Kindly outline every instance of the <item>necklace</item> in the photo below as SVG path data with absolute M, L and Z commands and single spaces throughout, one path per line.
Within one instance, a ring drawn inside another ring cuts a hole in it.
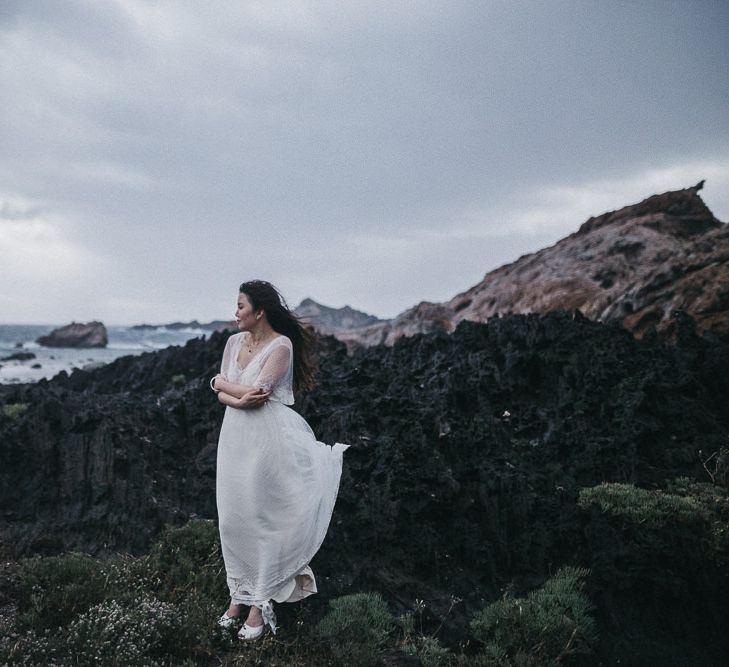
M 258 341 L 254 341 L 246 342 L 245 344 L 248 354 L 252 354 L 254 350 L 256 350 L 261 347 L 261 345 L 268 341 L 270 339 L 262 339 Z

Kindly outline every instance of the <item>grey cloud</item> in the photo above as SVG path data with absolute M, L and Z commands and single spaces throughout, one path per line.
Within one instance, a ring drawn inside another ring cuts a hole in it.
M 69 240 L 103 257 L 113 252 L 116 291 L 154 281 L 160 294 L 192 279 L 183 274 L 185 263 L 197 276 L 200 303 L 218 283 L 200 268 L 220 259 L 239 274 L 270 270 L 285 283 L 358 306 L 354 297 L 329 285 L 328 269 L 354 236 L 417 238 L 420 232 L 460 224 L 464 210 L 497 210 L 508 219 L 509 206 L 523 205 L 519 198 L 539 188 L 619 177 L 650 167 L 729 155 L 725 71 L 729 50 L 721 28 L 729 13 L 720 3 L 488 3 L 480 2 L 364 3 L 196 3 L 121 1 L 115 2 L 6 2 L 0 22 L 0 84 L 11 102 L 2 112 L 0 175 L 5 189 L 54 209 Z M 548 237 L 515 235 L 497 251 L 492 243 L 465 254 L 480 265 L 464 273 L 447 268 L 465 261 L 461 242 L 442 243 L 442 255 L 414 242 L 410 252 L 428 256 L 428 262 L 412 258 L 411 285 L 367 297 L 366 307 L 382 314 L 410 305 L 414 293 L 448 295 L 467 286 L 461 281 Z M 350 290 L 367 277 L 353 267 L 342 267 L 335 283 Z M 383 260 L 377 270 L 397 285 L 402 267 Z M 145 268 L 157 257 L 154 273 Z

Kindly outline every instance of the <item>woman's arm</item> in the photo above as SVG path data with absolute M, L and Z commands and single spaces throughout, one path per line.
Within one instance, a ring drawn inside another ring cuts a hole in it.
M 254 386 L 233 383 L 229 382 L 221 375 L 216 375 L 211 384 L 211 386 L 215 392 L 224 392 L 236 398 L 240 398 L 247 393 L 254 389 Z
M 238 409 L 251 409 L 260 407 L 266 403 L 270 395 L 270 392 L 259 389 L 250 388 L 248 392 L 239 397 L 234 396 L 223 391 L 218 392 L 218 400 L 225 405 Z

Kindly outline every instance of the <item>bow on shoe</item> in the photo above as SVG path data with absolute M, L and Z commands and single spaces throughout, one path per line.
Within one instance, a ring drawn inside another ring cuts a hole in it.
M 276 617 L 270 600 L 265 602 L 261 606 L 262 616 L 265 624 L 268 624 L 273 634 L 277 633 L 276 632 Z

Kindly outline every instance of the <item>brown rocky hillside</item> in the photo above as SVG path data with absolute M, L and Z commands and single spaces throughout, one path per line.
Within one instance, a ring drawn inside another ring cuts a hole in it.
M 344 342 L 370 345 L 380 343 L 392 344 L 397 338 L 436 329 L 451 330 L 462 320 L 484 322 L 498 314 L 512 313 L 523 314 L 578 309 L 591 320 L 619 323 L 639 337 L 654 329 L 660 334 L 670 337 L 673 328 L 672 311 L 681 310 L 694 317 L 698 330 L 729 336 L 729 225 L 716 219 L 699 195 L 702 183 L 694 187 L 652 196 L 639 203 L 589 219 L 575 232 L 553 245 L 489 272 L 480 283 L 442 304 L 424 302 L 388 321 L 338 334 Z

